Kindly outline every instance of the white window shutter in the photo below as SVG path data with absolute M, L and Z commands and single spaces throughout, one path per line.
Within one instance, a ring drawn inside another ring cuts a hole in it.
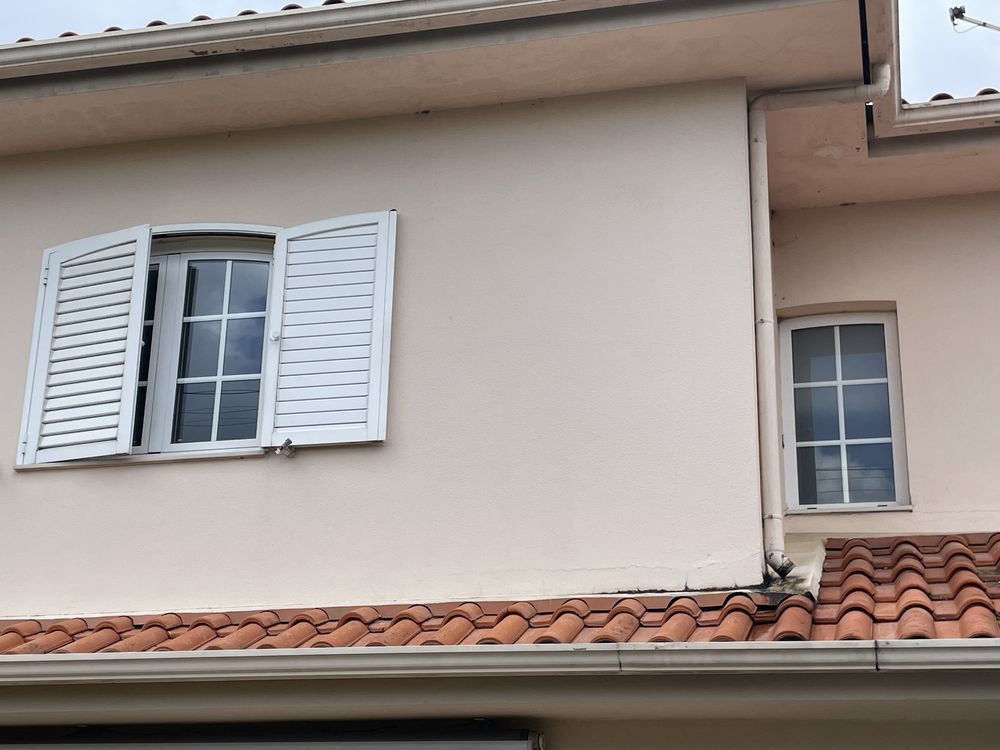
M 293 445 L 313 445 L 385 440 L 396 214 L 393 210 L 335 218 L 284 230 L 276 236 L 272 287 L 268 308 L 268 339 L 262 403 L 264 445 L 279 446 L 291 439 Z
M 73 242 L 45 251 L 24 409 L 18 464 L 35 464 L 129 453 L 131 447 L 142 328 L 144 299 L 150 251 L 150 226 L 142 226 Z

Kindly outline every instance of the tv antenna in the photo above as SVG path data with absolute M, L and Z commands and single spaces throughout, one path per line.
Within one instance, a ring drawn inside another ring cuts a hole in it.
M 953 26 L 957 29 L 957 22 L 961 21 L 970 24 L 974 27 L 979 27 L 989 29 L 996 31 L 1000 31 L 1000 26 L 969 16 L 966 12 L 965 6 L 956 6 L 949 9 L 949 17 Z

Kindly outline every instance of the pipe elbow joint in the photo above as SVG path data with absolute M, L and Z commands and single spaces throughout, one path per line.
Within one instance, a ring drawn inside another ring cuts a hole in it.
M 771 551 L 766 553 L 765 558 L 769 567 L 783 580 L 791 573 L 796 564 L 781 551 Z

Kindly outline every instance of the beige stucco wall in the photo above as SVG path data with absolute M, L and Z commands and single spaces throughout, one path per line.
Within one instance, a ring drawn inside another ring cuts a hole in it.
M 27 156 L 0 161 L 0 311 L 10 342 L 0 372 L 0 616 L 531 596 L 626 590 L 739 586 L 759 582 L 760 566 L 744 90 L 740 82 L 723 82 L 386 119 Z M 141 223 L 229 221 L 292 225 L 318 218 L 391 207 L 400 210 L 387 440 L 384 445 L 303 450 L 294 457 L 15 473 L 13 467 L 41 251 L 48 245 Z
M 837 514 L 829 513 L 790 517 L 786 527 L 792 534 L 825 535 L 912 532 L 993 531 L 1000 527 L 1000 349 L 997 345 L 996 322 L 1000 317 L 1000 193 L 777 213 L 774 219 L 776 301 L 780 310 L 803 305 L 837 305 L 854 302 L 894 303 L 897 313 L 909 483 L 913 511 Z

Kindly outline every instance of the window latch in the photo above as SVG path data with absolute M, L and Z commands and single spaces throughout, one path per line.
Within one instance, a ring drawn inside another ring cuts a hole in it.
M 284 456 L 291 459 L 297 449 L 292 445 L 292 441 L 290 438 L 286 438 L 282 445 L 275 449 L 275 454 Z

